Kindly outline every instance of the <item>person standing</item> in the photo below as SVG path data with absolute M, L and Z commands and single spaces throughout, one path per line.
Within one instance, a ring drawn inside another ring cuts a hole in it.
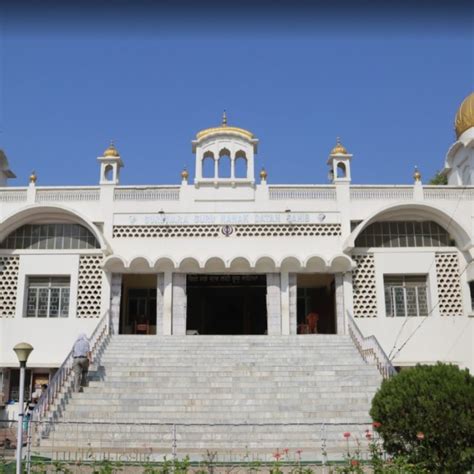
M 90 360 L 90 345 L 86 334 L 81 333 L 75 342 L 73 348 L 73 361 L 74 379 L 73 390 L 76 392 L 83 391 L 83 387 L 86 385 L 86 381 Z

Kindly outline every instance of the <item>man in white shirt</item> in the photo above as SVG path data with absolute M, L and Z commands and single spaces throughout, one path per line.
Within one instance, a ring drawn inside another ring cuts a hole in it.
M 82 333 L 75 342 L 73 348 L 73 361 L 74 379 L 73 390 L 76 392 L 82 391 L 84 386 L 86 385 L 86 381 L 90 359 L 90 345 L 86 334 Z

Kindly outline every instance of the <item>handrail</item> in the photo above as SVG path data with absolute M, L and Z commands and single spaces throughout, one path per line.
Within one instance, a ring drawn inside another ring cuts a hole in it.
M 69 379 L 72 370 L 73 358 L 73 351 L 71 350 L 60 367 L 56 372 L 50 382 L 46 391 L 42 393 L 32 413 L 32 420 L 39 421 L 45 416 L 63 388 L 65 384 Z M 107 310 L 100 320 L 89 339 L 91 350 L 91 362 L 95 362 L 98 355 L 104 343 L 109 332 L 109 311 Z
M 374 335 L 366 337 L 362 334 L 353 317 L 347 312 L 346 312 L 348 319 L 348 326 L 349 334 L 356 347 L 364 360 L 364 361 L 368 362 L 372 361 L 376 363 L 377 368 L 384 379 L 388 379 L 397 373 L 388 357 Z

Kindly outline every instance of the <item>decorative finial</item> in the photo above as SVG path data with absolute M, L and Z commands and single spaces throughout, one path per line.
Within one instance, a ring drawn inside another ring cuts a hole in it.
M 103 156 L 106 157 L 118 157 L 119 155 L 119 153 L 114 144 L 114 141 L 112 140 L 111 139 L 109 147 L 105 150 Z
M 35 184 L 37 180 L 37 176 L 35 171 L 33 170 L 30 175 L 29 178 L 29 182 Z
M 189 177 L 189 173 L 186 166 L 185 166 L 182 171 L 181 173 L 181 177 L 183 181 L 187 181 Z
M 421 177 L 422 177 L 420 172 L 419 171 L 417 166 L 415 164 L 415 168 L 414 172 L 413 177 L 416 183 L 417 182 L 421 182 Z
M 266 181 L 267 179 L 267 173 L 264 167 L 263 166 L 260 172 L 260 177 L 262 181 Z
M 223 127 L 227 126 L 227 117 L 226 110 L 224 109 L 222 117 L 222 125 Z
M 331 151 L 331 155 L 338 154 L 342 154 L 346 155 L 348 154 L 347 150 L 342 144 L 339 136 L 337 137 L 336 138 L 336 145 Z

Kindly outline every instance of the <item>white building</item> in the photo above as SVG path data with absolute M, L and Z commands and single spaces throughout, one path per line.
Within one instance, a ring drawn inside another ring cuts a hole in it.
M 91 334 L 101 317 L 109 318 L 114 334 L 144 333 L 165 335 L 204 334 L 260 334 L 264 337 L 308 332 L 307 313 L 319 313 L 317 333 L 344 334 L 352 317 L 365 336 L 374 334 L 395 367 L 444 361 L 474 370 L 474 262 L 474 93 L 461 104 L 455 123 L 457 139 L 447 153 L 444 169 L 448 186 L 425 186 L 416 171 L 413 185 L 351 185 L 351 166 L 363 167 L 363 157 L 353 157 L 339 141 L 328 156 L 331 185 L 269 185 L 265 169 L 255 175 L 254 160 L 259 141 L 251 132 L 226 124 L 200 131 L 192 142 L 196 163 L 194 181 L 183 170 L 180 184 L 165 186 L 120 186 L 122 159 L 113 144 L 98 158 L 100 185 L 77 187 L 41 187 L 33 174 L 28 187 L 7 187 L 7 180 L 14 177 L 4 154 L 0 153 L 0 388 L 0 403 L 16 400 L 18 388 L 17 360 L 11 347 L 23 340 L 35 346 L 29 361 L 28 386 L 46 382 L 65 358 L 79 332 Z

